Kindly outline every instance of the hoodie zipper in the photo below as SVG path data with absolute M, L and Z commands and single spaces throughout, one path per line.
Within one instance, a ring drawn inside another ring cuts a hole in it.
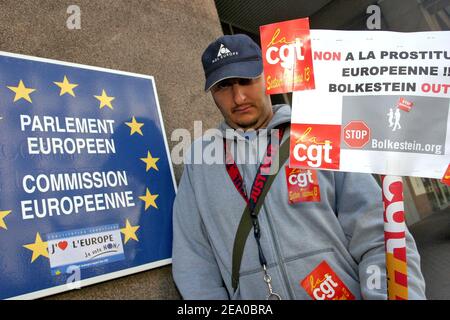
M 270 216 L 269 212 L 266 207 L 265 203 L 263 203 L 262 207 L 265 211 L 267 215 L 268 223 L 270 231 L 274 244 L 276 254 L 278 262 L 280 262 L 278 264 L 280 267 L 282 276 L 285 286 L 287 292 L 290 297 L 288 298 L 292 300 L 293 300 L 295 295 L 289 283 L 288 277 L 286 269 L 284 265 L 283 259 L 281 254 L 281 250 L 277 241 L 277 239 L 275 236 L 275 232 L 272 225 L 272 220 Z M 253 151 L 253 147 L 251 142 L 246 139 L 246 144 L 250 144 L 249 149 Z M 288 133 L 291 130 L 287 130 Z M 249 192 L 249 190 L 246 191 Z
M 285 267 L 283 258 L 281 254 L 281 249 L 277 240 L 278 239 L 276 236 L 271 216 L 268 209 L 267 211 L 267 208 L 265 202 L 264 202 L 262 206 L 265 210 L 268 222 L 269 228 L 273 241 L 276 254 L 278 262 L 285 285 L 286 288 L 291 300 L 295 299 L 295 296 L 293 291 L 289 283 L 287 272 Z M 287 132 L 290 133 L 290 131 L 288 128 Z M 281 163 L 280 165 L 280 171 L 281 169 Z
M 268 221 L 268 223 L 271 234 L 274 244 L 275 250 L 281 271 L 282 276 L 285 283 L 286 288 L 291 300 L 294 299 L 294 292 L 293 292 L 289 282 L 286 269 L 284 265 L 284 261 L 281 254 L 281 250 L 279 244 L 275 235 L 275 232 L 273 228 L 273 224 L 269 212 L 266 207 L 265 202 L 263 205 L 264 210 L 265 210 Z

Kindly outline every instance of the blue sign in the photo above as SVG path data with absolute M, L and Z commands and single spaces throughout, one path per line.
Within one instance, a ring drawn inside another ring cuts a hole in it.
M 176 186 L 153 77 L 0 52 L 0 298 L 36 298 L 107 280 L 171 263 L 172 233 L 172 207 L 176 191 Z

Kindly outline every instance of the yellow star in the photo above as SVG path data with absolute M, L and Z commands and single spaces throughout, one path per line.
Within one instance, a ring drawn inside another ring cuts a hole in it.
M 75 97 L 75 95 L 73 89 L 77 87 L 79 85 L 77 84 L 73 84 L 69 82 L 66 76 L 64 76 L 64 78 L 63 82 L 54 82 L 57 86 L 61 88 L 60 95 L 61 96 L 67 93 Z
M 37 89 L 27 88 L 26 88 L 22 80 L 21 79 L 17 87 L 9 86 L 6 87 L 8 88 L 14 92 L 15 92 L 15 96 L 14 101 L 15 102 L 23 98 L 31 103 L 32 103 L 32 101 L 29 95 Z
M 152 195 L 149 190 L 150 189 L 146 188 L 146 192 L 145 196 L 141 196 L 138 198 L 144 201 L 145 201 L 145 210 L 147 210 L 149 206 L 154 206 L 152 207 L 158 208 L 155 202 L 156 198 L 160 195 Z
M 10 210 L 8 211 L 0 211 L 0 228 L 2 228 L 6 230 L 7 230 L 7 227 L 3 219 L 12 212 Z
M 106 106 L 110 108 L 111 109 L 113 109 L 113 107 L 111 103 L 115 98 L 114 97 L 110 97 L 106 94 L 105 90 L 102 90 L 102 95 L 100 96 L 93 96 L 101 102 L 100 105 L 100 109 L 101 109 Z
M 125 235 L 125 240 L 124 242 L 125 244 L 129 241 L 127 240 L 133 239 L 137 241 L 139 241 L 136 235 L 136 231 L 141 227 L 139 226 L 131 226 L 128 219 L 126 221 L 126 227 L 119 230 Z
M 143 136 L 143 134 L 141 130 L 141 128 L 144 124 L 145 123 L 140 123 L 136 121 L 135 117 L 133 115 L 132 122 L 126 122 L 126 126 L 127 124 L 131 129 L 130 135 L 132 135 L 137 132 L 138 133 L 142 136 Z
M 50 258 L 49 257 L 47 249 L 47 242 L 43 242 L 41 238 L 39 233 L 37 233 L 35 242 L 31 244 L 23 245 L 23 247 L 32 251 L 33 252 L 31 262 L 32 263 L 41 255 L 45 257 Z
M 153 158 L 149 151 L 148 152 L 147 158 L 141 158 L 139 159 L 146 163 L 146 172 L 149 171 L 150 168 L 154 168 L 155 170 L 159 171 L 157 165 L 156 167 L 156 162 L 159 161 L 159 158 Z

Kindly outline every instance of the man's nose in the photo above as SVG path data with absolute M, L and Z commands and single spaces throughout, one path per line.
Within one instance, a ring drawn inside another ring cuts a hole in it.
M 237 83 L 233 84 L 233 97 L 234 101 L 237 105 L 244 104 L 246 101 L 246 97 L 245 88 Z

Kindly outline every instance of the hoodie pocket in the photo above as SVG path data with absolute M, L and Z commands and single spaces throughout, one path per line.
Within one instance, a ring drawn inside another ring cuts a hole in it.
M 268 293 L 268 289 L 267 285 L 264 280 L 264 273 L 261 267 L 259 268 L 250 270 L 240 273 L 240 278 L 238 287 L 235 293 L 232 297 L 232 299 L 241 299 L 248 300 L 246 299 L 257 300 L 266 300 Z M 271 276 L 272 282 L 272 287 L 274 292 L 278 294 L 284 299 L 289 299 L 288 295 L 283 285 L 281 274 L 279 268 L 276 264 L 269 264 L 267 267 L 267 273 Z
M 231 299 L 229 300 L 240 300 L 241 298 L 240 289 L 240 285 L 239 283 L 236 289 L 231 296 Z
M 331 272 L 342 282 L 356 299 L 361 299 L 359 282 L 357 281 L 358 277 L 355 273 L 353 269 L 346 264 L 343 264 L 332 247 L 305 252 L 285 259 L 285 263 L 289 284 L 295 296 L 294 299 L 304 299 L 309 300 L 313 299 L 306 289 L 302 285 L 303 280 L 307 279 L 308 275 L 309 275 L 320 266 L 323 261 L 331 268 Z M 318 281 L 314 281 L 311 287 L 318 285 Z M 316 279 L 319 281 L 324 279 L 324 275 L 321 279 Z

